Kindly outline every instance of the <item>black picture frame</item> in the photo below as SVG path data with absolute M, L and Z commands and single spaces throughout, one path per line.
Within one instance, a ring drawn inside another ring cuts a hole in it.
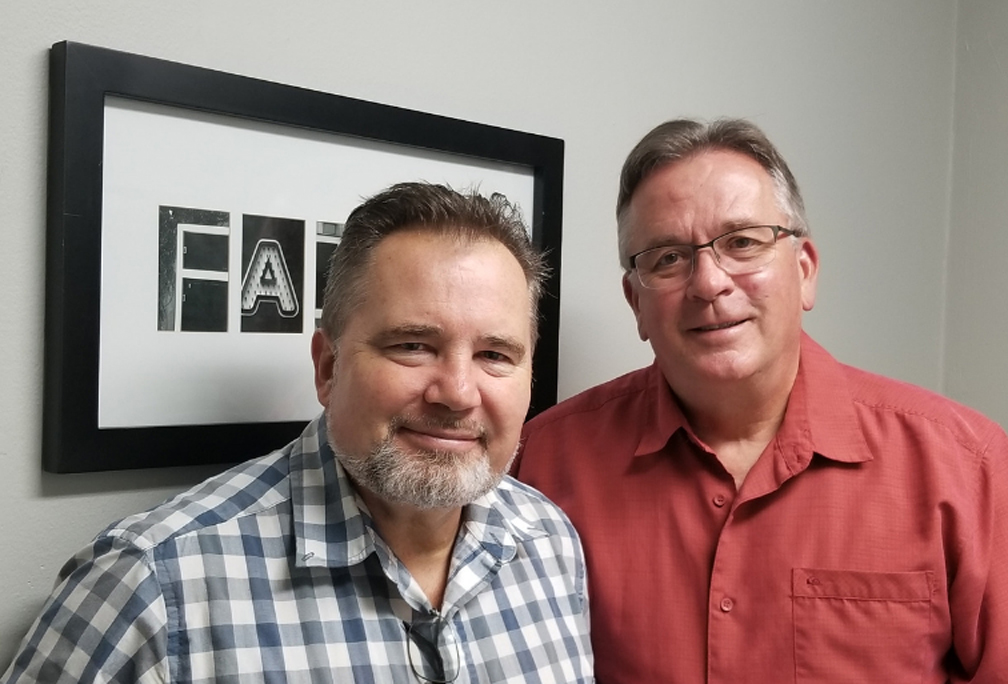
M 372 141 L 526 167 L 534 174 L 534 211 L 526 213 L 535 245 L 544 251 L 551 270 L 541 304 L 540 337 L 534 357 L 534 377 L 530 416 L 556 403 L 564 143 L 559 139 L 475 123 L 78 43 L 56 42 L 50 50 L 50 101 L 46 267 L 43 433 L 42 438 L 43 469 L 63 473 L 236 462 L 269 452 L 296 437 L 305 421 L 257 422 L 117 428 L 99 428 L 98 415 L 103 193 L 103 138 L 106 98 L 112 97 L 234 117 L 234 121 L 256 121 Z

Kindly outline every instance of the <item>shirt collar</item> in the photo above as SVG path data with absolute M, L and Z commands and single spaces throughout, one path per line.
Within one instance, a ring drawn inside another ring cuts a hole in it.
M 292 502 L 296 549 L 296 565 L 303 567 L 347 567 L 361 562 L 376 550 L 374 529 L 370 516 L 327 441 L 324 413 L 311 422 L 293 448 L 291 459 Z M 463 526 L 455 553 L 463 552 L 459 541 L 466 538 L 473 549 L 485 550 L 498 564 L 509 561 L 515 556 L 518 544 L 548 534 L 538 521 L 527 516 L 498 486 L 463 509 Z
M 539 520 L 529 516 L 507 495 L 504 487 L 499 485 L 465 507 L 463 511 L 463 530 L 499 561 L 506 562 L 513 558 L 519 544 L 549 535 Z M 505 476 L 504 484 L 509 486 L 515 483 L 509 476 Z
M 648 418 L 638 423 L 641 427 L 641 432 L 634 456 L 653 454 L 664 448 L 674 433 L 681 428 L 689 431 L 689 426 L 656 360 L 646 371 L 646 387 L 642 397 L 643 403 L 642 407 Z
M 791 427 L 798 428 L 810 444 L 813 452 L 835 462 L 856 463 L 870 461 L 873 457 L 866 441 L 854 407 L 854 403 L 844 366 L 838 362 L 824 349 L 803 332 L 799 370 L 780 434 L 785 436 L 785 429 Z
M 310 423 L 294 446 L 291 456 L 292 505 L 296 550 L 295 563 L 301 567 L 331 567 L 348 566 L 361 562 L 375 550 L 370 522 L 358 503 L 356 493 L 345 472 L 338 463 L 328 442 L 324 413 Z
M 813 452 L 836 462 L 855 463 L 872 460 L 872 455 L 867 445 L 854 409 L 853 399 L 843 367 L 824 349 L 803 332 L 801 342 L 799 371 L 791 394 L 783 423 L 778 433 L 778 442 L 784 449 L 789 469 L 793 472 L 806 466 Z M 659 452 L 677 430 L 682 429 L 692 436 L 692 431 L 656 361 L 646 371 L 646 388 L 642 396 L 644 410 L 650 418 L 640 423 L 642 429 L 634 456 Z

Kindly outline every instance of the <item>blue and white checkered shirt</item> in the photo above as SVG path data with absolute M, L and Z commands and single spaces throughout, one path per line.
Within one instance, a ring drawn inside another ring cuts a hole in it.
M 440 614 L 434 611 L 420 587 L 377 534 L 366 511 L 326 443 L 321 417 L 284 449 L 232 469 L 155 508 L 112 525 L 61 570 L 60 581 L 2 681 L 10 682 L 417 682 L 414 670 L 434 677 L 449 675 L 430 668 L 458 666 L 456 682 L 593 682 L 584 563 L 580 541 L 567 518 L 538 492 L 507 477 L 496 489 L 465 508 Z M 429 633 L 433 646 L 421 638 L 431 624 L 445 627 Z

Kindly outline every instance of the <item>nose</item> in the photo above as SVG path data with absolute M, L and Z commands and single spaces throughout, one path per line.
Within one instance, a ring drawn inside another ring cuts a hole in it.
M 425 391 L 424 398 L 428 403 L 442 405 L 455 412 L 465 411 L 480 406 L 481 397 L 476 378 L 478 371 L 472 359 L 464 358 L 459 354 L 443 358 L 436 366 L 432 377 Z
M 693 271 L 687 285 L 687 292 L 692 296 L 707 301 L 712 301 L 719 296 L 730 292 L 734 285 L 734 280 L 721 266 L 714 251 L 713 247 L 698 250 L 694 256 Z

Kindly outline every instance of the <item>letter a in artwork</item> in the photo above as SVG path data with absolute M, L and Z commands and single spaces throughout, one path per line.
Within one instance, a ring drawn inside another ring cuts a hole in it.
M 300 309 L 296 291 L 287 267 L 286 261 L 279 242 L 271 239 L 260 239 L 257 243 L 247 271 L 244 275 L 241 293 L 241 311 L 243 315 L 255 315 L 263 301 L 274 304 L 282 317 L 287 318 L 296 317 Z

